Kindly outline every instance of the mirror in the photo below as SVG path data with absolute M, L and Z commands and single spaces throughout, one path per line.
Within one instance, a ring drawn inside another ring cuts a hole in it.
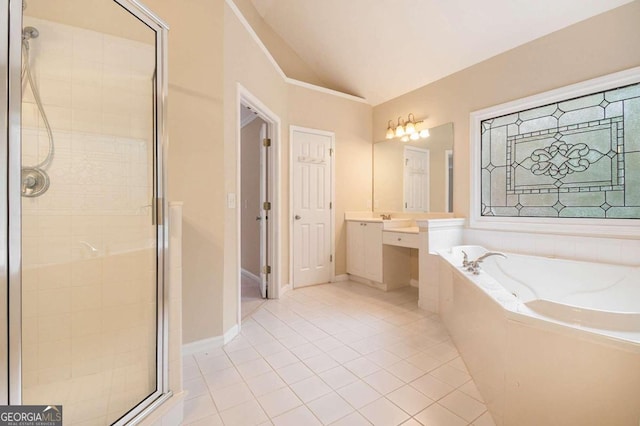
M 429 129 L 429 138 L 406 142 L 401 142 L 399 138 L 389 139 L 375 143 L 373 149 L 374 166 L 373 171 L 373 188 L 374 210 L 382 212 L 452 212 L 453 194 L 453 123 L 448 123 Z

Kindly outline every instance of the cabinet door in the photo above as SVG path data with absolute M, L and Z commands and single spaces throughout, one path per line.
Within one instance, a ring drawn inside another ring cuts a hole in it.
M 382 224 L 376 223 L 365 223 L 364 230 L 363 246 L 364 257 L 363 261 L 364 265 L 364 277 L 377 282 L 382 282 L 383 278 L 382 253 Z
M 347 224 L 347 273 L 358 276 L 364 277 L 365 272 L 364 269 L 365 254 L 364 249 L 364 227 L 362 223 L 349 221 Z

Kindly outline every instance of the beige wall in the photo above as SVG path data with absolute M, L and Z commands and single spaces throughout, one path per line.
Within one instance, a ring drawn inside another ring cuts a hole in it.
M 239 142 L 238 123 L 239 108 L 237 104 L 238 82 L 256 97 L 281 119 L 282 144 L 286 146 L 288 138 L 286 83 L 236 17 L 231 9 L 225 3 L 224 8 L 224 142 L 224 179 L 223 190 L 227 193 L 238 193 L 237 168 L 237 150 Z M 222 207 L 227 203 L 218 206 L 224 213 L 224 248 L 223 301 L 224 309 L 218 335 L 230 329 L 237 323 L 238 305 L 238 283 L 240 267 L 237 250 L 239 237 L 237 230 L 237 210 Z M 282 224 L 288 223 L 283 211 Z M 281 253 L 282 259 L 286 260 L 286 253 Z
M 271 28 L 263 19 L 257 11 L 250 0 L 234 0 L 235 4 L 274 58 L 287 77 L 318 85 L 324 85 L 324 83 L 310 66 L 304 62 L 286 42 L 276 33 Z
M 221 322 L 223 282 L 224 245 L 224 208 L 225 202 L 224 177 L 222 93 L 223 81 L 222 57 L 223 23 L 223 1 L 190 0 L 188 8 L 181 2 L 165 0 L 145 0 L 145 4 L 169 24 L 169 115 L 168 124 L 169 138 L 168 185 L 170 200 L 183 200 L 183 341 L 188 342 L 220 335 L 222 330 Z M 206 28 L 206 38 L 202 35 Z
M 224 85 L 225 151 L 225 192 L 237 192 L 237 148 L 239 141 L 236 126 L 239 112 L 237 106 L 238 82 L 280 118 L 280 150 L 281 180 L 279 188 L 281 205 L 279 234 L 282 243 L 280 253 L 282 276 L 278 284 L 282 286 L 290 283 L 289 268 L 289 124 L 336 132 L 336 180 L 340 183 L 336 196 L 336 274 L 346 272 L 345 250 L 346 242 L 343 220 L 345 210 L 361 210 L 369 208 L 371 196 L 371 106 L 366 104 L 286 83 L 236 17 L 231 9 L 225 5 L 224 20 L 224 65 L 225 81 Z M 236 324 L 238 298 L 237 287 L 239 268 L 237 254 L 237 210 L 225 208 L 225 238 L 224 303 L 223 326 L 219 334 Z
M 255 275 L 260 276 L 260 222 L 255 219 L 261 214 L 260 203 L 260 152 L 262 145 L 260 138 L 260 130 L 265 121 L 256 117 L 252 122 L 243 127 L 241 133 L 241 198 L 238 206 L 241 210 L 241 265 L 243 269 Z
M 469 114 L 473 111 L 614 72 L 640 65 L 640 0 L 622 7 L 571 26 L 509 51 L 438 81 L 375 107 L 373 117 L 374 140 L 380 140 L 384 138 L 388 120 L 412 112 L 417 117 L 428 117 L 424 123 L 427 128 L 451 121 L 454 122 L 454 210 L 457 215 L 469 216 Z

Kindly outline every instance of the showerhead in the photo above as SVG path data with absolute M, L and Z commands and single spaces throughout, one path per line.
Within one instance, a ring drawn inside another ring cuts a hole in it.
M 23 41 L 27 41 L 31 39 L 37 38 L 39 35 L 39 31 L 34 27 L 28 26 L 23 29 L 22 36 Z

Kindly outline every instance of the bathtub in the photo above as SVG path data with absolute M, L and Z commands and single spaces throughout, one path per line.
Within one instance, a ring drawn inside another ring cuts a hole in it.
M 463 250 L 472 261 L 488 251 L 480 246 L 461 246 L 440 251 L 440 314 L 498 425 L 640 425 L 640 268 L 545 258 L 506 253 L 506 259 L 497 256 L 489 257 L 481 264 L 479 275 L 473 275 L 462 268 Z

